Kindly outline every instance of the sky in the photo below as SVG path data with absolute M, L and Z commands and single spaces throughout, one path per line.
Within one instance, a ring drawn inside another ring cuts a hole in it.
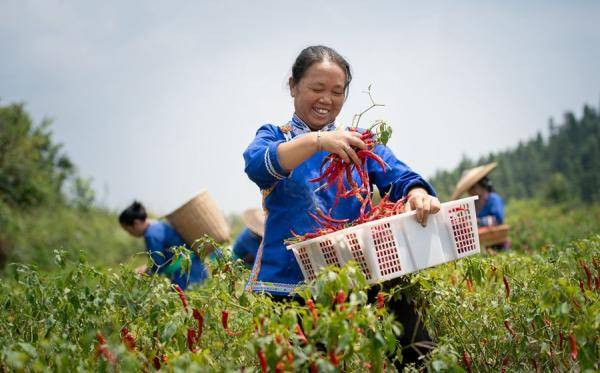
M 371 110 L 362 123 L 384 118 L 395 130 L 389 146 L 400 159 L 427 178 L 439 170 L 454 168 L 464 155 L 475 158 L 491 152 L 504 150 L 547 129 L 549 117 L 559 122 L 566 110 L 580 114 L 585 103 L 597 106 L 600 102 L 600 1 L 463 1 L 459 2 L 357 1 L 195 1 L 103 2 L 0 0 L 0 104 L 23 102 L 36 123 L 51 117 L 54 137 L 85 177 L 91 177 L 99 204 L 119 212 L 136 198 L 157 215 L 169 213 L 205 187 L 225 213 L 239 213 L 247 208 L 260 206 L 260 190 L 245 176 L 242 154 L 260 125 L 267 123 L 282 124 L 289 120 L 294 110 L 287 83 L 293 61 L 302 48 L 316 44 L 330 45 L 349 60 L 354 75 L 349 96 L 336 123 L 349 124 L 353 115 L 370 105 L 364 90 L 371 84 L 374 100 L 387 106 Z

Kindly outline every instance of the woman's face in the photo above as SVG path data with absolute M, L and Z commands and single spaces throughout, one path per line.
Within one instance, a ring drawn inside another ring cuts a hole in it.
M 141 237 L 144 235 L 145 229 L 145 222 L 135 218 L 132 225 L 121 224 L 122 228 L 130 234 L 131 236 L 136 237 Z
M 294 100 L 295 113 L 313 130 L 317 130 L 334 121 L 343 106 L 345 95 L 345 89 L 346 75 L 343 69 L 335 63 L 325 59 L 323 62 L 316 62 L 311 65 L 299 82 L 293 82 L 290 77 L 290 92 Z
M 468 191 L 469 195 L 474 196 L 480 196 L 478 197 L 483 198 L 487 195 L 487 191 L 485 188 L 478 184 L 473 185 Z

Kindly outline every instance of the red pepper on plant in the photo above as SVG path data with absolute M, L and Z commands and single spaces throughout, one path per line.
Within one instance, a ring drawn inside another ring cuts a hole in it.
M 191 328 L 189 328 L 187 332 L 187 346 L 190 352 L 195 353 L 201 351 L 197 348 L 195 348 L 195 345 L 197 341 L 196 336 L 196 332 Z
M 514 338 L 516 338 L 516 334 L 512 328 L 511 329 L 510 323 L 508 319 L 505 319 L 504 321 L 504 325 L 505 327 L 509 332 L 512 336 Z
M 135 338 L 132 336 L 127 327 L 123 327 L 120 332 L 121 339 L 122 341 L 128 349 L 128 350 L 132 351 L 135 350 L 136 346 Z
M 568 337 L 569 341 L 571 358 L 574 360 L 577 360 L 578 352 L 578 348 L 576 340 L 574 335 L 573 332 L 571 332 Z
M 186 312 L 189 312 L 188 302 L 187 298 L 185 294 L 179 285 L 175 284 L 174 287 L 181 301 Z
M 97 332 L 96 337 L 98 341 L 98 345 L 97 343 L 96 348 L 97 354 L 98 354 L 102 355 L 111 365 L 115 366 L 116 364 L 116 359 L 113 353 L 109 350 L 107 346 L 107 342 L 105 338 L 101 332 Z
M 580 260 L 580 263 L 586 274 L 587 285 L 589 290 L 592 290 L 591 283 L 591 273 L 589 268 L 586 263 L 582 260 Z
M 508 300 L 510 295 L 510 286 L 507 279 L 506 275 L 503 275 L 503 281 L 505 288 L 506 296 L 506 300 Z
M 265 353 L 260 348 L 257 352 L 257 354 L 260 364 L 262 373 L 266 373 L 267 371 L 267 362 Z
M 318 315 L 317 311 L 315 307 L 314 301 L 312 299 L 308 299 L 306 302 L 306 304 L 312 315 L 315 323 L 318 321 Z
M 382 292 L 380 290 L 377 295 L 377 308 L 381 309 L 384 308 L 385 304 L 384 303 L 384 296 Z
M 197 325 L 196 338 L 198 341 L 201 337 L 203 331 L 204 317 L 204 310 L 203 308 L 200 312 L 196 307 L 194 307 L 193 312 L 193 316 L 197 321 Z
M 298 336 L 300 340 L 301 344 L 305 345 L 308 344 L 308 340 L 299 324 L 296 324 L 295 327 L 295 331 Z
M 471 358 L 466 350 L 462 352 L 462 358 L 463 364 L 464 364 L 467 371 L 467 372 L 472 373 L 472 362 Z
M 331 363 L 336 367 L 338 367 L 340 362 L 339 359 L 339 357 L 335 354 L 335 350 L 333 349 L 329 351 L 329 358 Z
M 230 336 L 236 336 L 240 334 L 235 332 L 234 332 L 229 329 L 228 326 L 228 320 L 229 314 L 227 311 L 223 310 L 221 314 L 221 323 L 226 333 Z

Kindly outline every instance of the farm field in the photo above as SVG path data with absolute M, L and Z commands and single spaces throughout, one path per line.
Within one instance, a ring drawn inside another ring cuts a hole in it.
M 382 292 L 377 302 L 368 305 L 364 279 L 354 267 L 324 271 L 314 284 L 314 306 L 276 303 L 266 297 L 245 292 L 242 285 L 250 272 L 241 265 L 228 260 L 227 250 L 222 258 L 210 264 L 212 277 L 202 285 L 186 291 L 186 301 L 162 278 L 136 275 L 129 265 L 109 266 L 88 262 L 84 252 L 47 250 L 49 265 L 41 269 L 29 264 L 10 264 L 0 280 L 0 371 L 155 371 L 339 371 L 394 371 L 392 359 L 400 354 L 393 335 L 402 329 L 380 306 L 403 289 L 419 310 L 426 310 L 426 324 L 435 341 L 435 346 L 423 363 L 430 371 L 597 371 L 600 367 L 600 302 L 600 206 L 547 205 L 535 200 L 514 200 L 507 207 L 513 248 L 509 253 L 491 255 L 486 253 L 423 271 L 403 279 L 400 285 Z M 310 293 L 305 289 L 301 294 L 307 300 Z

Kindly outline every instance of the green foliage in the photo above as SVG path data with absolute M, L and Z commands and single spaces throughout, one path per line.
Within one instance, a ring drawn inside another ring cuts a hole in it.
M 514 198 L 548 197 L 551 201 L 580 200 L 589 202 L 600 201 L 600 110 L 584 105 L 582 117 L 578 119 L 571 113 L 566 113 L 562 125 L 556 126 L 551 121 L 548 138 L 544 139 L 540 133 L 534 138 L 526 142 L 520 142 L 517 147 L 503 152 L 493 153 L 482 157 L 476 162 L 465 157 L 456 169 L 449 171 L 439 171 L 430 179 L 442 199 L 448 199 L 463 171 L 476 165 L 496 161 L 499 166 L 490 174 L 496 190 L 507 200 Z
M 6 262 L 16 262 L 34 265 L 41 269 L 53 269 L 53 250 L 60 249 L 74 255 L 85 249 L 85 255 L 90 258 L 98 265 L 110 265 L 125 261 L 137 252 L 143 251 L 142 243 L 136 241 L 120 228 L 113 213 L 91 207 L 84 210 L 59 205 L 52 209 L 44 208 L 32 209 L 25 211 L 13 211 L 11 217 L 11 227 L 6 227 L 5 234 L 9 239 L 11 249 L 7 254 Z
M 521 255 L 513 253 L 491 257 L 482 256 L 445 265 L 421 273 L 412 280 L 422 285 L 422 299 L 429 304 L 428 323 L 439 344 L 438 349 L 429 356 L 429 362 L 436 372 L 452 366 L 452 362 L 460 361 L 464 351 L 471 357 L 473 371 L 500 371 L 503 367 L 508 371 L 536 371 L 535 365 L 542 371 L 577 371 L 586 369 L 597 371 L 600 367 L 600 342 L 597 335 L 600 325 L 600 235 L 586 240 L 576 241 L 564 247 L 549 246 L 545 252 L 532 255 Z M 571 333 L 577 346 L 577 356 L 573 357 L 569 341 Z M 467 285 L 467 280 L 474 282 L 471 291 Z M 584 266 L 590 271 L 589 281 Z
M 512 249 L 529 252 L 542 249 L 546 246 L 552 244 L 562 246 L 574 240 L 584 238 L 600 232 L 600 204 L 589 205 L 581 203 L 575 204 L 567 202 L 556 204 L 537 199 L 529 199 L 525 200 L 511 200 L 506 206 L 506 222 L 511 226 L 509 236 Z
M 61 200 L 61 189 L 66 179 L 74 173 L 74 167 L 70 160 L 61 152 L 61 146 L 53 143 L 49 129 L 50 121 L 45 119 L 38 127 L 34 125 L 30 117 L 25 111 L 22 104 L 15 104 L 6 106 L 0 106 L 0 199 L 9 205 L 22 207 L 36 205 Z

